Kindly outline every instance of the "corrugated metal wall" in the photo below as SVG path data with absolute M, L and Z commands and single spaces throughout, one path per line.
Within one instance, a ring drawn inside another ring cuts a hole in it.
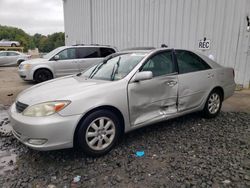
M 246 16 L 250 16 L 250 0 L 64 0 L 65 29 L 66 37 L 66 44 L 69 45 L 79 43 L 94 43 L 114 45 L 120 49 L 138 46 L 159 46 L 164 43 L 173 48 L 184 48 L 194 50 L 198 50 L 198 41 L 205 37 L 211 40 L 211 49 L 203 52 L 207 55 L 212 54 L 220 64 L 235 68 L 237 84 L 249 85 L 250 75 L 250 64 L 249 60 L 250 48 L 250 34 L 246 30 L 247 25 Z

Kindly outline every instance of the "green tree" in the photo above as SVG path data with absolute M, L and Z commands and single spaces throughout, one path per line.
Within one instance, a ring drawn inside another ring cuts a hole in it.
M 22 47 L 23 46 L 24 47 L 24 51 L 26 51 L 30 49 L 38 48 L 40 52 L 48 52 L 60 46 L 66 45 L 65 44 L 64 32 L 58 32 L 47 36 L 36 33 L 35 35 L 31 36 L 23 31 L 24 30 L 13 27 L 5 26 L 0 25 L 0 40 L 2 39 L 6 39 L 10 40 L 19 41 Z

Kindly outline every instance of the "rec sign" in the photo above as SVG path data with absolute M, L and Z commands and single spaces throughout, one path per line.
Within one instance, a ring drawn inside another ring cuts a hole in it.
M 200 40 L 198 46 L 200 47 L 198 48 L 202 50 L 206 50 L 210 49 L 210 40 Z

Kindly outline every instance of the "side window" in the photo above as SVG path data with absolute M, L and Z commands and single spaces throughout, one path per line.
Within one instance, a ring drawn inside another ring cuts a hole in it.
M 100 48 L 101 57 L 105 57 L 113 53 L 115 53 L 115 50 L 111 48 Z
M 0 56 L 7 56 L 7 52 L 2 52 L 1 51 Z
M 182 74 L 192 72 L 200 71 L 210 69 L 210 66 L 205 62 L 198 56 L 190 52 L 186 51 L 176 51 L 176 56 L 178 63 L 179 73 Z
M 170 74 L 174 72 L 174 65 L 172 61 L 172 56 L 171 51 L 167 52 L 164 52 L 156 55 L 149 59 L 146 64 L 142 67 L 141 71 L 150 71 L 153 73 L 153 77 L 155 77 Z
M 17 56 L 20 55 L 15 52 L 8 52 L 8 56 Z
M 66 49 L 58 53 L 57 55 L 59 55 L 59 59 L 61 60 L 76 59 L 76 52 L 75 48 L 70 48 Z
M 84 47 L 80 48 L 77 48 L 78 52 L 78 58 L 100 58 L 100 53 L 99 48 L 93 47 Z

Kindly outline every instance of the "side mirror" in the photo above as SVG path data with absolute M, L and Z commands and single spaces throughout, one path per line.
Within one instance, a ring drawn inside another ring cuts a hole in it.
M 56 61 L 60 59 L 59 55 L 55 55 L 53 59 Z
M 134 78 L 134 82 L 140 82 L 138 81 L 148 80 L 153 78 L 153 73 L 150 71 L 144 71 L 136 73 L 136 74 Z

